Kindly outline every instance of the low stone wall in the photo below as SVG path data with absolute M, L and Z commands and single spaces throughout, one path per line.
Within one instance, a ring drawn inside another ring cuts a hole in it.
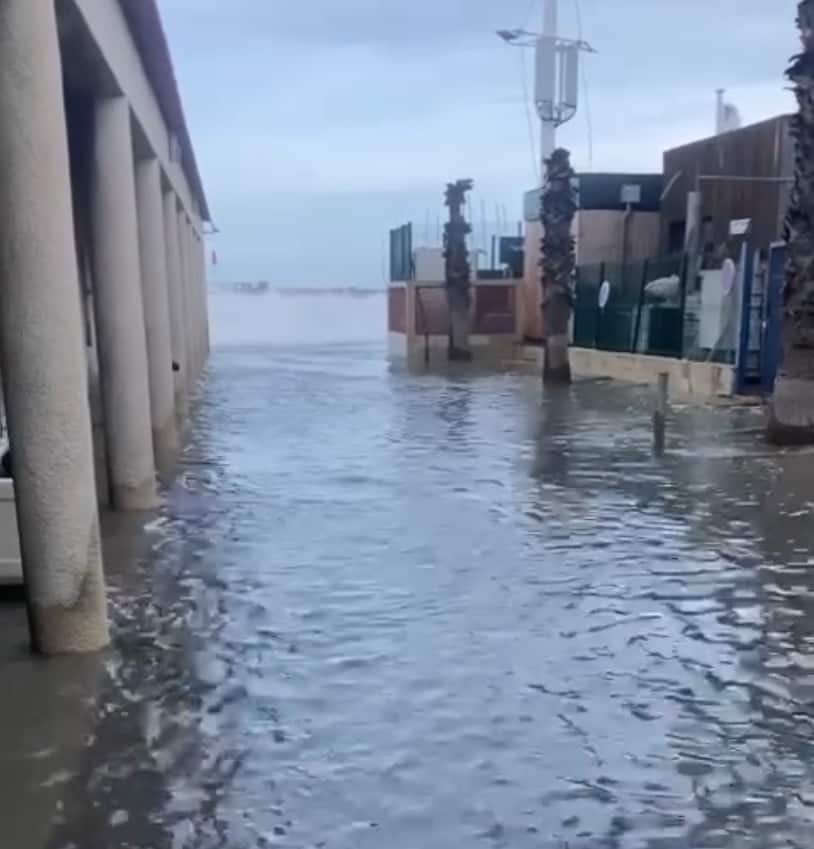
M 734 394 L 735 378 L 733 366 L 635 354 L 608 352 L 582 348 L 570 348 L 572 372 L 576 378 L 603 377 L 638 384 L 654 384 L 659 374 L 663 372 L 669 374 L 671 395 L 682 397 L 707 398 L 730 397 Z M 525 348 L 526 360 L 536 360 L 541 367 L 542 351 L 538 348 Z
M 394 356 L 405 356 L 411 364 L 418 365 L 422 363 L 439 364 L 448 362 L 448 336 L 439 334 L 412 337 L 406 351 L 399 342 L 399 337 L 395 334 L 391 334 L 390 345 L 390 353 Z M 475 364 L 497 366 L 516 361 L 519 347 L 514 334 L 499 335 L 473 334 L 469 339 Z
M 391 286 L 388 291 L 388 330 L 392 333 L 406 334 L 408 326 L 408 307 L 407 286 Z

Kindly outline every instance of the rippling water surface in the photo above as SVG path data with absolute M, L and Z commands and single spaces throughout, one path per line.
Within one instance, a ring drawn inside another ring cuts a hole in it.
M 542 397 L 536 378 L 521 375 L 411 374 L 389 367 L 382 339 L 384 299 L 356 300 L 214 297 L 216 349 L 179 480 L 143 539 L 121 519 L 108 522 L 108 555 L 116 644 L 107 657 L 32 664 L 21 652 L 6 661 L 8 692 L 3 701 L 2 814 L 12 827 L 14 849 L 207 848 L 444 849 L 467 847 L 666 849 L 808 847 L 814 845 L 814 582 L 812 574 L 812 454 L 774 454 L 760 440 L 761 415 L 752 409 L 676 409 L 666 459 L 651 457 L 647 393 L 600 381 Z M 12 645 L 21 638 L 19 611 L 2 610 Z

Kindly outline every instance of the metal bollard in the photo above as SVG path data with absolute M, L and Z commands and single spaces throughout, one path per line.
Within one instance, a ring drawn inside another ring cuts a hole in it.
M 669 373 L 659 373 L 658 378 L 657 387 L 653 417 L 654 451 L 656 456 L 661 456 L 665 453 L 666 439 L 666 424 L 668 411 L 669 389 Z

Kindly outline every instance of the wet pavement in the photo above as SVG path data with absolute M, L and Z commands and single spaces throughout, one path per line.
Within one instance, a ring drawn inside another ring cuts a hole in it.
M 368 330 L 295 344 L 259 334 L 235 327 L 215 352 L 189 447 L 166 507 L 143 531 L 135 520 L 106 519 L 107 553 L 115 646 L 102 657 L 35 662 L 25 654 L 24 612 L 14 603 L 1 606 L 3 692 L 0 696 L 0 846 L 18 849 L 260 849 L 451 849 L 455 847 L 573 849 L 763 849 L 814 846 L 814 453 L 778 453 L 762 444 L 760 410 L 676 408 L 664 459 L 652 458 L 647 391 L 598 381 L 542 396 L 536 378 L 522 375 L 410 374 L 388 365 L 383 344 Z M 258 311 L 244 299 L 219 308 Z

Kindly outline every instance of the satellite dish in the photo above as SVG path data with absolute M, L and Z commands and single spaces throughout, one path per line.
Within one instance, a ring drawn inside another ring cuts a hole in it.
M 732 291 L 734 287 L 737 274 L 737 267 L 735 263 L 731 258 L 727 258 L 724 262 L 722 268 L 722 279 L 721 283 L 722 287 L 722 291 L 724 295 L 729 295 Z
M 610 299 L 611 293 L 611 285 L 609 281 L 605 280 L 600 286 L 598 296 L 598 304 L 600 309 L 605 309 Z

